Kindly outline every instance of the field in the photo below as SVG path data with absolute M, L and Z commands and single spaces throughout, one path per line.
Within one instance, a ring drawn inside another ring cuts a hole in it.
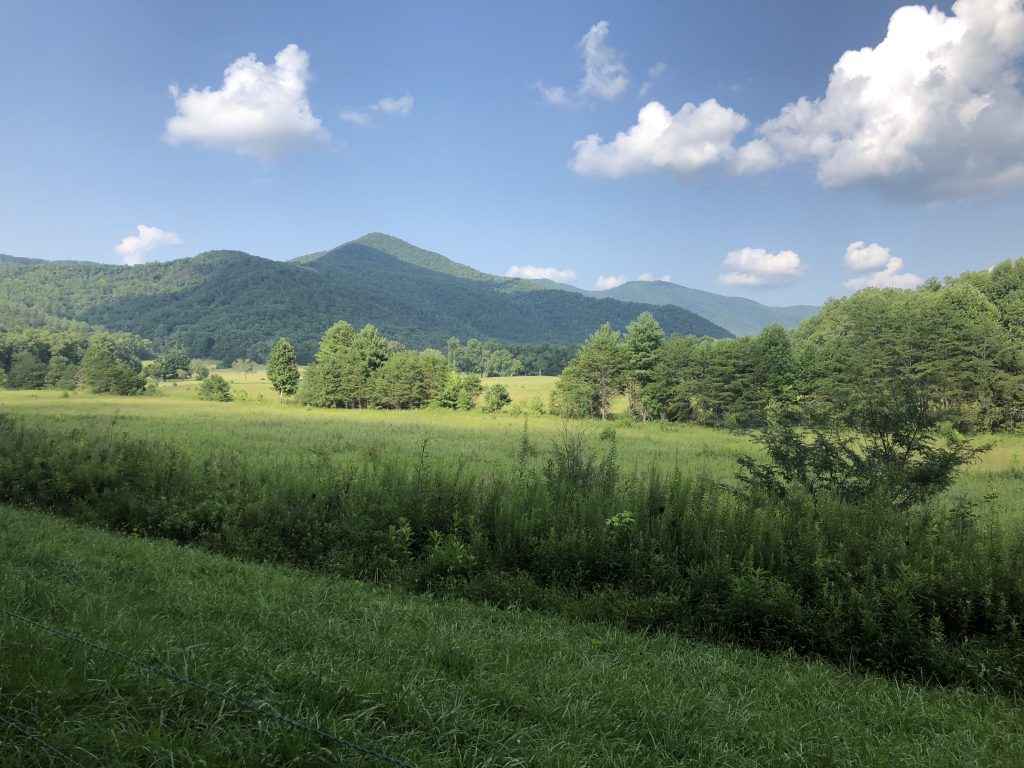
M 1010 701 L 958 690 L 933 690 L 847 673 L 825 665 L 515 612 L 504 612 L 459 601 L 437 601 L 283 568 L 239 563 L 205 553 L 82 528 L 35 511 L 0 507 L 0 592 L 3 606 L 235 696 L 416 766 L 987 766 L 1018 766 L 1024 758 L 1024 710 Z M 0 616 L 0 711 L 87 766 L 384 765 L 97 652 Z M 25 767 L 59 764 L 28 740 L 0 730 L 0 764 Z
M 230 404 L 197 401 L 194 383 L 164 384 L 161 397 L 123 398 L 76 393 L 0 391 L 0 499 L 18 506 L 0 507 L 0 604 L 417 765 L 1019 765 L 1024 759 L 1020 612 L 1024 484 L 1024 437 L 1005 435 L 934 504 L 912 519 L 894 518 L 889 510 L 793 500 L 784 508 L 733 494 L 738 456 L 761 451 L 748 437 L 684 424 L 569 422 L 528 410 L 534 395 L 545 399 L 553 379 L 502 378 L 523 413 L 311 409 L 278 400 L 260 374 L 226 373 L 247 396 Z M 87 765 L 376 764 L 221 703 L 0 617 L 0 713 L 70 749 Z M 3 736 L 0 764 L 48 765 L 36 745 Z M 171 538 L 187 548 L 137 537 Z

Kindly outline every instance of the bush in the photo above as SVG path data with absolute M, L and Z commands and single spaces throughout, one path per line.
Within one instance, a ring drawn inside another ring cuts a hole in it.
M 227 402 L 232 401 L 233 397 L 231 391 L 229 382 L 218 374 L 211 374 L 201 382 L 198 388 L 198 397 L 202 400 Z
M 496 412 L 501 410 L 512 401 L 507 389 L 503 384 L 496 383 L 486 389 L 482 410 L 486 412 Z

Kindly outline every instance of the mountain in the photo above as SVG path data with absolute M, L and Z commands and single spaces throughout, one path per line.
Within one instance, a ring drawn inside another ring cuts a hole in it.
M 133 333 L 152 339 L 158 347 L 180 342 L 191 355 L 224 359 L 245 356 L 263 360 L 278 335 L 292 340 L 301 359 L 309 361 L 325 329 L 341 318 L 357 326 L 373 322 L 384 334 L 414 347 L 444 347 L 449 337 L 492 339 L 510 343 L 578 344 L 605 321 L 621 330 L 642 311 L 651 310 L 667 332 L 725 337 L 731 333 L 686 309 L 670 305 L 658 306 L 545 289 L 529 281 L 488 275 L 386 235 L 372 234 L 352 242 L 288 262 L 273 261 L 237 251 L 214 251 L 175 261 L 130 267 L 82 262 L 6 263 L 0 274 L 0 327 L 5 307 L 30 307 L 45 315 Z
M 11 256 L 6 254 L 0 254 L 0 268 L 8 266 L 20 266 L 47 263 L 43 260 Z
M 663 281 L 632 281 L 605 291 L 588 293 L 594 296 L 602 296 L 628 301 L 659 305 L 673 304 L 693 312 L 725 328 L 737 336 L 754 335 L 770 324 L 779 323 L 788 328 L 793 328 L 819 311 L 820 307 L 807 305 L 777 307 L 767 306 L 746 298 L 724 296 Z

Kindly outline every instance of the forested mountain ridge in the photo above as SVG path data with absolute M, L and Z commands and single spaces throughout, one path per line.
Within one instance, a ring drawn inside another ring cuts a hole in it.
M 357 326 L 372 322 L 386 335 L 413 347 L 444 347 L 449 337 L 495 339 L 505 342 L 574 344 L 582 342 L 594 327 L 606 321 L 621 328 L 644 310 L 651 310 L 668 332 L 727 338 L 729 332 L 691 312 L 672 306 L 659 307 L 532 288 L 528 281 L 489 276 L 387 236 L 373 235 L 290 262 L 279 262 L 236 251 L 213 251 L 174 261 L 129 267 L 83 262 L 7 263 L 0 275 L 0 326 L 8 313 L 2 307 L 30 309 L 41 315 L 134 333 L 153 340 L 159 348 L 179 343 L 191 356 L 224 359 L 243 357 L 263 359 L 278 336 L 291 338 L 301 361 L 309 360 L 323 331 L 339 319 Z M 376 243 L 399 255 L 375 248 L 366 243 Z
M 821 307 L 808 305 L 768 306 L 746 298 L 720 295 L 663 281 L 632 281 L 602 292 L 593 292 L 589 294 L 656 305 L 671 304 L 685 308 L 722 326 L 737 336 L 755 335 L 768 325 L 778 323 L 789 329 L 797 327 L 801 322 L 817 313 Z
M 675 305 L 706 318 L 737 336 L 754 335 L 773 323 L 778 323 L 789 329 L 796 328 L 801 322 L 817 313 L 821 307 L 809 305 L 768 306 L 747 298 L 727 296 L 692 288 L 661 280 L 643 281 L 630 281 L 610 289 L 598 291 L 590 291 L 548 280 L 530 280 L 542 287 L 578 293 L 594 297 L 615 299 L 655 305 Z

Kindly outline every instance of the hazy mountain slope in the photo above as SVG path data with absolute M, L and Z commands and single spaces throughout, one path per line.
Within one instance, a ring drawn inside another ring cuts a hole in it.
M 621 329 L 640 312 L 651 309 L 667 331 L 727 337 L 729 332 L 690 312 L 674 306 L 656 307 L 559 291 L 507 289 L 508 277 L 486 279 L 449 274 L 455 267 L 411 250 L 403 254 L 430 266 L 421 266 L 369 246 L 362 239 L 296 262 L 278 262 L 235 251 L 208 252 L 188 259 L 130 267 L 76 262 L 7 265 L 0 280 L 0 306 L 27 306 L 47 315 L 133 332 L 160 344 L 181 343 L 191 355 L 224 359 L 238 356 L 265 357 L 278 335 L 292 339 L 302 360 L 310 358 L 324 329 L 341 318 L 357 326 L 371 322 L 387 335 L 414 347 L 443 347 L 450 336 L 492 338 L 507 342 L 576 344 L 605 321 Z
M 602 292 L 590 292 L 596 296 L 605 296 L 622 300 L 661 305 L 671 304 L 685 308 L 725 328 L 737 336 L 756 334 L 766 326 L 777 322 L 788 328 L 794 328 L 805 319 L 817 313 L 820 307 L 804 305 L 781 307 L 767 306 L 746 298 L 724 296 L 663 281 L 633 281 Z

